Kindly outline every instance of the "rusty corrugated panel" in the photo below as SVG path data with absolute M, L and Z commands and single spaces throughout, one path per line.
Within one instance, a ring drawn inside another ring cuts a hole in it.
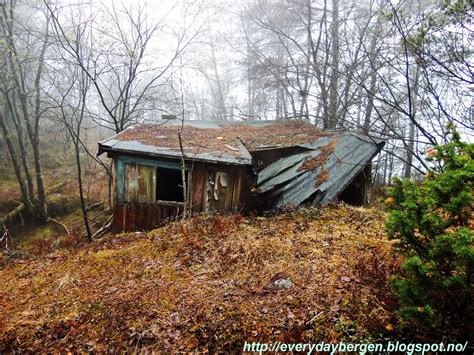
M 343 132 L 333 139 L 307 146 L 315 149 L 308 152 L 280 159 L 263 170 L 258 175 L 257 192 L 264 194 L 271 202 L 272 207 L 280 207 L 288 204 L 298 205 L 308 200 L 323 204 L 332 200 L 357 176 L 381 149 L 384 144 L 368 142 L 346 132 Z
M 302 154 L 297 154 L 286 157 L 280 159 L 276 162 L 268 166 L 264 169 L 258 173 L 257 180 L 257 185 L 262 185 L 269 180 L 277 176 L 286 170 L 291 168 L 300 163 L 307 157 L 307 152 Z

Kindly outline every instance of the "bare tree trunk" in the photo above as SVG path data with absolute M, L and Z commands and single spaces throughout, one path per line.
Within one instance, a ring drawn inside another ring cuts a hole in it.
M 410 113 L 412 117 L 409 121 L 409 125 L 408 140 L 406 148 L 406 160 L 404 168 L 404 178 L 411 178 L 412 172 L 413 159 L 415 142 L 415 131 L 416 129 L 415 124 L 418 102 L 418 98 L 417 98 L 419 82 L 420 72 L 420 65 L 417 64 L 414 82 L 412 89 L 410 90 L 408 94 L 413 96 L 409 102 L 411 105 Z
M 22 201 L 29 211 L 32 212 L 34 207 L 29 198 L 26 185 L 21 172 L 21 168 L 18 162 L 19 161 L 17 156 L 8 126 L 4 118 L 3 112 L 0 111 L 0 124 L 5 141 L 7 144 L 8 151 L 10 155 L 12 164 L 14 168 L 15 173 L 20 189 L 22 197 Z
M 280 119 L 281 117 L 281 91 L 279 85 L 277 85 L 276 88 L 276 103 L 275 105 L 276 119 Z
M 28 131 L 32 145 L 35 169 L 38 199 L 37 210 L 38 218 L 41 220 L 47 220 L 47 216 L 46 195 L 43 181 L 39 141 L 40 143 L 39 134 L 39 126 L 41 115 L 40 111 L 41 105 L 41 80 L 43 72 L 45 56 L 46 50 L 49 44 L 49 24 L 50 18 L 48 14 L 46 25 L 46 30 L 43 45 L 38 60 L 38 64 L 35 79 L 35 104 L 34 123 L 33 132 L 30 127 L 29 118 L 26 118 Z
M 16 102 L 16 98 L 13 90 L 11 99 L 8 94 L 5 94 L 9 109 L 17 134 L 19 151 L 25 174 L 27 184 L 28 192 L 28 198 L 33 204 L 36 200 L 34 193 L 34 187 L 32 177 L 29 166 L 28 158 L 28 154 L 26 148 L 25 139 L 20 114 L 19 114 Z
M 24 121 L 26 126 L 29 140 L 32 146 L 35 171 L 37 194 L 37 199 L 34 205 L 36 218 L 43 221 L 47 221 L 47 216 L 46 197 L 42 175 L 39 145 L 39 123 L 41 114 L 40 111 L 40 89 L 41 79 L 43 72 L 45 55 L 49 42 L 49 28 L 50 16 L 46 16 L 46 28 L 40 53 L 36 59 L 37 63 L 34 85 L 34 113 L 33 120 L 30 115 L 29 108 L 29 104 L 27 96 L 30 91 L 25 82 L 26 77 L 24 63 L 19 57 L 15 46 L 13 26 L 15 25 L 14 4 L 10 4 L 8 13 L 5 7 L 2 8 L 4 18 L 0 16 L 0 24 L 2 27 L 4 39 L 7 43 L 12 54 L 6 57 L 13 82 L 13 88 L 18 96 Z
M 335 128 L 338 120 L 337 117 L 338 112 L 337 107 L 338 88 L 339 72 L 339 0 L 332 0 L 332 15 L 331 34 L 332 38 L 331 55 L 331 70 L 330 85 L 329 102 L 328 117 L 327 128 Z
M 383 177 L 381 186 L 382 185 L 386 185 L 387 183 L 387 171 L 388 169 L 389 155 L 387 151 L 384 156 L 384 162 Z
M 216 58 L 215 53 L 214 44 L 212 39 L 212 35 L 213 34 L 209 33 L 209 42 L 211 50 L 211 57 L 214 74 L 215 78 L 216 88 L 216 96 L 218 108 L 219 115 L 219 119 L 226 120 L 227 116 L 225 101 L 222 84 L 219 72 Z
M 249 44 L 247 42 L 247 114 L 248 118 L 253 119 L 255 114 L 254 107 L 255 90 L 252 84 L 251 71 L 251 57 L 249 48 Z
M 92 235 L 87 213 L 82 180 L 82 171 L 80 159 L 80 155 L 79 142 L 74 138 L 75 155 L 77 171 L 77 176 L 81 206 L 84 224 L 86 230 L 87 238 L 92 242 Z
M 371 40 L 369 51 L 369 64 L 371 71 L 369 89 L 367 93 L 367 106 L 364 119 L 363 128 L 364 132 L 368 133 L 370 128 L 371 118 L 372 113 L 373 109 L 377 75 L 376 68 L 377 68 L 376 61 L 377 52 L 376 49 L 377 42 L 377 38 L 381 29 L 381 18 L 382 14 L 380 12 L 377 17 L 377 21 Z

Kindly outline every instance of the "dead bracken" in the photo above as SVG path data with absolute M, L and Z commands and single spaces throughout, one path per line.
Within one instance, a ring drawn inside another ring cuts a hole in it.
M 293 342 L 317 340 L 336 341 L 345 337 L 344 327 L 356 322 L 358 336 L 367 337 L 396 331 L 397 327 L 393 314 L 394 302 L 388 291 L 388 279 L 398 268 L 398 260 L 389 255 L 391 244 L 384 235 L 383 214 L 374 210 L 343 206 L 335 208 L 289 210 L 285 213 L 267 217 L 244 218 L 240 215 L 218 216 L 199 216 L 146 233 L 131 233 L 111 236 L 77 249 L 60 251 L 45 257 L 12 260 L 2 264 L 0 290 L 0 351 L 95 352 L 137 350 L 221 351 L 242 350 L 243 341 L 276 340 Z

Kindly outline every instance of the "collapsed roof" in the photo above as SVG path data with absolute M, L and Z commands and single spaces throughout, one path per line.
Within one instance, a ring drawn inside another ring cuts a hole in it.
M 305 145 L 309 151 L 291 155 L 282 158 L 269 165 L 258 173 L 257 186 L 257 192 L 268 194 L 267 198 L 273 202 L 273 207 L 280 207 L 287 204 L 298 205 L 306 201 L 311 200 L 313 204 L 323 204 L 332 200 L 352 182 L 371 161 L 376 154 L 382 149 L 384 142 L 380 140 L 369 140 L 368 138 L 344 131 L 335 132 L 331 137 L 323 137 L 313 143 Z
M 314 203 L 323 204 L 335 198 L 371 161 L 384 145 L 384 141 L 344 130 L 319 130 L 312 124 L 301 120 L 283 121 L 273 121 L 229 122 L 168 120 L 152 125 L 137 125 L 99 143 L 99 154 L 106 151 L 160 158 L 180 158 L 182 154 L 178 133 L 179 129 L 185 159 L 199 161 L 257 167 L 252 155 L 271 150 L 282 150 L 288 148 L 299 148 L 289 154 L 285 154 L 268 164 L 258 171 L 254 192 L 265 195 L 272 201 L 273 208 L 289 204 L 297 205 L 310 199 Z

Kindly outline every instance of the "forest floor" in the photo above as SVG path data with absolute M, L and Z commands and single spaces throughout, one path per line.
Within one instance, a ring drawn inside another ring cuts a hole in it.
M 105 237 L 100 240 L 78 246 L 73 243 L 58 243 L 51 252 L 42 255 L 22 254 L 17 256 L 4 254 L 0 260 L 0 351 L 107 351 L 156 349 L 191 351 L 242 350 L 244 341 L 350 341 L 382 341 L 396 337 L 400 329 L 394 310 L 397 305 L 390 292 L 387 280 L 400 269 L 400 260 L 392 254 L 392 243 L 386 237 L 384 230 L 384 214 L 378 209 L 366 209 L 340 205 L 318 209 L 302 208 L 260 217 L 243 217 L 239 215 L 196 216 L 188 220 L 175 222 L 147 233 L 128 233 Z
M 51 250 L 54 243 L 69 243 L 71 238 L 64 238 L 65 231 L 61 224 L 67 227 L 69 233 L 75 236 L 84 234 L 84 228 L 80 203 L 75 161 L 69 149 L 61 149 L 61 145 L 57 143 L 58 138 L 51 134 L 43 137 L 42 148 L 42 161 L 43 179 L 47 195 L 47 205 L 49 216 L 54 220 L 47 223 L 36 223 L 29 220 L 24 210 L 15 220 L 7 222 L 10 237 L 9 241 L 15 249 L 34 254 L 43 254 Z M 88 206 L 94 205 L 89 214 L 90 218 L 99 225 L 108 217 L 105 213 L 97 216 L 107 206 L 108 196 L 108 176 L 104 170 L 96 164 L 83 152 L 81 157 L 83 173 L 83 183 L 84 193 Z M 4 216 L 15 209 L 21 202 L 21 198 L 17 180 L 6 150 L 0 152 L 0 217 Z M 98 140 L 95 132 L 90 141 Z M 94 152 L 95 146 L 91 143 L 90 151 Z M 33 163 L 31 160 L 30 167 L 34 175 Z M 106 201 L 100 205 L 97 203 Z M 4 246 L 0 244 L 0 250 Z

